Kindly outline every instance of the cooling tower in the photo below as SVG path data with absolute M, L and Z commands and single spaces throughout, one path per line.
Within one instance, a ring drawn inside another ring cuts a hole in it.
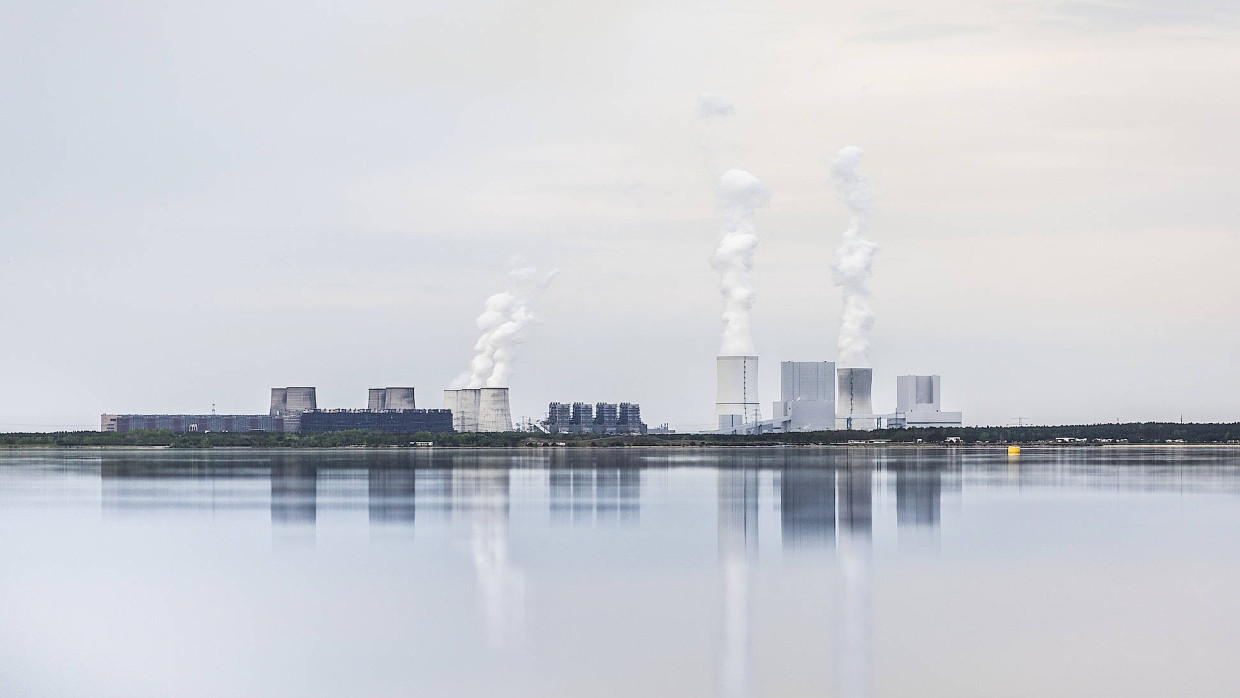
M 718 430 L 728 430 L 746 424 L 757 423 L 760 419 L 760 408 L 758 402 L 758 356 L 717 356 L 717 399 L 715 413 Z
M 382 388 L 371 388 L 368 392 L 368 399 L 367 410 L 373 412 L 382 411 L 386 409 L 386 389 Z
M 270 416 L 276 416 L 284 414 L 287 410 L 287 388 L 271 388 Z
M 287 411 L 291 413 L 300 413 L 317 409 L 316 394 L 316 389 L 313 387 L 289 387 L 285 389 L 287 397 L 286 404 Z
M 398 410 L 415 409 L 414 388 L 410 387 L 389 387 L 385 389 L 385 405 L 384 409 L 391 410 Z
M 871 396 L 873 368 L 837 368 L 838 397 L 837 402 L 837 410 L 839 415 L 873 415 Z
M 499 432 L 512 430 L 512 423 L 508 392 L 508 388 L 483 388 L 475 389 L 444 390 L 444 408 L 452 410 L 454 429 L 458 432 Z
M 837 400 L 836 429 L 871 430 L 879 427 L 881 418 L 874 414 L 871 400 L 873 368 L 838 368 L 837 373 L 838 396 Z
M 508 388 L 481 388 L 480 393 L 478 431 L 485 432 L 501 432 L 512 431 L 512 422 Z
M 478 431 L 479 390 L 475 389 L 444 390 L 443 407 L 452 411 L 453 427 L 456 432 L 465 433 Z

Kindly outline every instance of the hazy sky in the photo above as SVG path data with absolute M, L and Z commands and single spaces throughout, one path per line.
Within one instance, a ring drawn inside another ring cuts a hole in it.
M 896 374 L 941 373 L 945 408 L 964 411 L 966 423 L 1192 420 L 1240 420 L 1240 276 L 1240 89 L 1240 6 L 1231 0 L 1103 2 L 560 2 L 27 2 L 0 0 L 0 289 L 4 304 L 0 361 L 0 430 L 96 427 L 106 412 L 265 412 L 271 385 L 316 385 L 321 407 L 363 407 L 368 386 L 415 385 L 421 407 L 439 407 L 442 389 L 468 367 L 483 301 L 503 287 L 510 258 L 561 270 L 534 308 L 542 322 L 528 331 L 511 384 L 514 415 L 542 415 L 549 400 L 638 401 L 647 422 L 704 427 L 711 421 L 723 303 L 710 261 L 721 228 L 712 172 L 737 166 L 763 179 L 773 196 L 758 216 L 753 329 L 761 360 L 764 413 L 777 398 L 779 360 L 834 360 L 841 302 L 828 266 L 849 214 L 831 191 L 829 161 L 843 145 L 860 145 L 876 204 L 868 236 L 880 244 L 873 276 L 875 408 L 893 410 Z M 697 113 L 703 91 L 727 97 L 735 115 L 703 121 Z

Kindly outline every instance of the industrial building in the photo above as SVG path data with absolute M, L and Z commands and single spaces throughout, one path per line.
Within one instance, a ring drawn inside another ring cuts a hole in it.
M 513 430 L 508 388 L 468 388 L 444 390 L 444 408 L 451 411 L 453 418 L 453 426 L 456 432 L 504 432 Z
M 415 408 L 414 389 L 410 387 L 371 388 L 369 392 L 366 409 L 318 410 L 316 387 L 284 387 L 271 389 L 269 415 L 171 415 L 101 414 L 101 432 L 124 432 L 140 430 L 170 430 L 176 432 L 251 432 L 316 433 L 346 430 L 365 430 L 395 433 L 413 433 L 418 432 L 443 433 L 453 431 L 453 413 L 449 410 L 420 410 Z M 502 389 L 504 408 L 507 404 L 506 390 Z
M 941 379 L 939 375 L 904 375 L 897 377 L 897 393 L 895 414 L 888 420 L 888 426 L 895 428 L 924 427 L 957 427 L 962 425 L 962 412 L 945 412 L 941 410 Z
M 773 403 L 773 419 L 758 420 L 755 406 L 746 401 L 756 398 L 756 357 L 718 357 L 719 391 L 716 414 L 720 421 L 717 433 L 750 434 L 833 430 L 872 430 L 880 428 L 947 427 L 963 425 L 962 413 L 941 411 L 941 379 L 938 375 L 922 376 L 898 376 L 895 413 L 875 413 L 872 401 L 873 369 L 856 367 L 838 368 L 834 362 L 781 362 L 781 401 Z
M 280 417 L 284 419 L 284 432 L 299 432 L 299 424 L 301 415 L 306 412 L 317 409 L 316 387 L 286 387 L 284 388 L 272 388 L 269 414 L 273 417 Z
M 101 432 L 127 432 L 143 430 L 168 430 L 179 433 L 195 432 L 285 432 L 285 418 L 267 415 L 153 415 L 131 414 L 102 414 L 101 419 Z
M 558 402 L 551 402 L 548 408 L 548 418 L 539 425 L 546 433 L 581 434 L 646 434 L 646 425 L 641 422 L 640 405 L 636 403 L 609 403 L 601 402 L 594 404 L 579 402 L 570 404 Z
M 715 409 L 716 427 L 722 433 L 745 433 L 747 425 L 754 425 L 761 419 L 758 398 L 758 356 L 717 356 L 717 397 Z
M 311 410 L 301 415 L 300 426 L 301 433 L 319 433 L 352 430 L 361 430 L 392 433 L 410 434 L 418 432 L 439 433 L 453 432 L 453 412 L 443 409 L 401 409 L 377 411 L 354 409 Z
M 811 362 L 788 362 L 781 362 L 781 400 L 773 404 L 773 421 L 780 432 L 831 430 L 835 427 L 836 411 L 835 378 L 836 370 L 835 363 L 827 361 Z

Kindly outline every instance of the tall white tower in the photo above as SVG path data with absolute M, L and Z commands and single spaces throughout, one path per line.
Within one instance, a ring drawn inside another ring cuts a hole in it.
M 715 413 L 718 430 L 740 430 L 743 426 L 760 421 L 760 407 L 758 401 L 758 356 L 717 356 L 717 399 Z

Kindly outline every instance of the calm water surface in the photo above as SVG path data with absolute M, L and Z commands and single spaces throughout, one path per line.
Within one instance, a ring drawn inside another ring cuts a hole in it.
M 694 449 L 421 451 L 10 451 L 0 452 L 0 696 L 1092 696 L 1236 696 L 1240 685 L 1240 449 L 1030 448 L 1016 458 L 996 449 Z

